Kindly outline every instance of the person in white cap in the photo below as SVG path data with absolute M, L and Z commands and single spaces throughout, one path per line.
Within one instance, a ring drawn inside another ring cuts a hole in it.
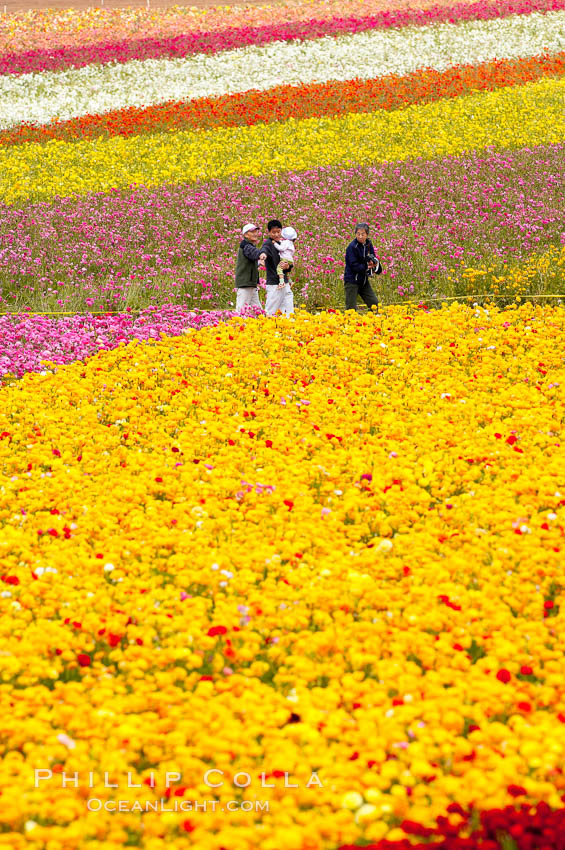
M 236 262 L 235 275 L 235 282 L 237 290 L 236 305 L 236 311 L 240 313 L 247 307 L 262 307 L 258 294 L 259 274 L 258 262 L 263 263 L 266 258 L 265 252 L 257 247 L 261 234 L 260 228 L 252 223 L 247 223 L 242 229 L 243 238 L 239 246 Z
M 279 280 L 279 288 L 284 288 L 286 282 L 292 287 L 292 282 L 289 276 L 293 268 L 294 264 L 295 245 L 294 243 L 297 238 L 297 233 L 293 227 L 284 227 L 281 233 L 282 241 L 278 243 L 274 243 L 275 248 L 279 253 L 281 262 L 277 265 L 277 273 Z M 288 264 L 286 270 L 282 268 L 282 264 L 286 262 Z

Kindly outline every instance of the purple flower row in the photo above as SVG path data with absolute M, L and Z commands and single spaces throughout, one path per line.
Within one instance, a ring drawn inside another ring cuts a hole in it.
M 170 302 L 205 308 L 234 306 L 234 263 L 242 224 L 252 220 L 263 226 L 274 214 L 298 231 L 295 291 L 311 303 L 331 304 L 343 272 L 343 255 L 355 221 L 370 221 L 373 239 L 386 271 L 377 284 L 392 293 L 425 292 L 443 280 L 454 279 L 464 265 L 515 263 L 528 255 L 565 240 L 565 196 L 564 145 L 554 145 L 510 151 L 489 151 L 429 161 L 421 160 L 346 168 L 331 167 L 277 176 L 243 177 L 200 184 L 141 188 L 33 204 L 20 208 L 0 207 L 0 296 L 6 309 L 34 305 L 34 309 L 121 309 Z
M 197 53 L 211 53 L 253 45 L 262 45 L 276 41 L 312 39 L 325 36 L 337 36 L 376 29 L 472 20 L 488 20 L 516 14 L 561 10 L 565 8 L 565 0 L 497 0 L 482 0 L 472 3 L 457 3 L 452 6 L 437 5 L 424 9 L 412 8 L 391 10 L 368 16 L 333 17 L 319 20 L 283 22 L 261 27 L 240 27 L 208 32 L 193 32 L 175 36 L 132 39 L 88 45 L 66 46 L 53 49 L 39 49 L 0 55 L 0 74 L 19 74 L 84 66 L 94 63 L 123 62 L 156 58 L 178 58 Z
M 197 329 L 207 326 L 213 326 L 234 316 L 234 311 L 218 311 L 197 313 L 174 305 L 144 309 L 140 314 L 105 315 L 101 316 L 85 315 L 76 315 L 60 318 L 21 313 L 0 316 L 0 378 L 7 375 L 21 377 L 25 372 L 42 370 L 42 360 L 63 364 L 84 359 L 101 350 L 110 350 L 135 339 L 142 341 L 159 339 L 161 335 L 179 335 L 190 329 Z M 257 311 L 250 310 L 248 315 L 255 315 Z

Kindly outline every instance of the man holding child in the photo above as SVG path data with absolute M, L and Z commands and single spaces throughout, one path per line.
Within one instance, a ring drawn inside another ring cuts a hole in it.
M 266 287 L 267 295 L 265 309 L 266 315 L 274 315 L 279 311 L 286 315 L 294 313 L 293 295 L 287 272 L 291 265 L 289 261 L 282 258 L 276 246 L 282 243 L 282 223 L 277 219 L 272 219 L 267 224 L 268 235 L 262 246 L 262 250 L 266 256 L 265 264 L 266 274 Z M 283 272 L 283 280 L 279 279 L 278 268 Z M 297 234 L 293 231 L 295 239 Z
M 258 292 L 259 278 L 259 268 L 266 268 L 266 298 L 265 311 L 267 315 L 275 315 L 278 311 L 288 316 L 294 312 L 293 297 L 289 272 L 293 265 L 294 249 L 294 242 L 297 237 L 296 231 L 289 227 L 283 231 L 282 224 L 278 219 L 272 219 L 267 224 L 268 236 L 261 248 L 257 248 L 261 234 L 260 227 L 250 222 L 241 229 L 243 238 L 240 244 L 236 261 L 235 280 L 237 290 L 236 309 L 240 314 L 246 306 L 261 308 Z

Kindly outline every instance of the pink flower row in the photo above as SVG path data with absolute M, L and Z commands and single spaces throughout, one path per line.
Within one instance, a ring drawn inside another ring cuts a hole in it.
M 0 381 L 7 376 L 21 377 L 27 371 L 39 371 L 43 369 L 42 360 L 63 364 L 85 359 L 101 350 L 110 350 L 135 339 L 141 341 L 158 340 L 162 334 L 169 336 L 180 335 L 188 329 L 199 329 L 206 326 L 213 326 L 236 315 L 233 311 L 222 311 L 194 312 L 177 305 L 166 305 L 158 307 L 150 307 L 137 314 L 102 315 L 78 314 L 62 318 L 23 313 L 0 316 Z M 255 316 L 258 310 L 249 310 L 248 315 Z
M 244 4 L 234 6 L 190 7 L 178 5 L 158 8 L 111 8 L 93 5 L 85 9 L 72 8 L 60 9 L 29 9 L 24 12 L 14 12 L 7 16 L 0 16 L 0 54 L 24 52 L 28 50 L 45 48 L 53 50 L 64 45 L 94 44 L 106 41 L 137 40 L 140 32 L 156 37 L 174 36 L 192 31 L 210 31 L 250 26 L 261 27 L 273 22 L 273 6 Z M 303 21 L 359 14 L 359 0 L 287 0 L 276 5 L 276 19 L 279 24 L 294 21 Z M 434 5 L 451 6 L 454 0 L 363 0 L 363 14 L 368 15 L 395 8 L 426 8 Z M 471 3 L 477 0 L 459 0 L 460 3 Z M 497 0 L 484 0 L 493 3 Z
M 44 48 L 53 50 L 64 45 L 94 44 L 106 41 L 137 40 L 140 33 L 161 38 L 199 30 L 208 32 L 249 26 L 260 27 L 273 22 L 273 6 L 248 5 L 202 7 L 172 6 L 155 9 L 130 7 L 113 9 L 106 6 L 92 5 L 86 9 L 29 9 L 24 12 L 16 12 L 0 17 L 0 54 L 24 52 L 28 50 Z M 359 0 L 286 0 L 285 4 L 276 4 L 276 20 L 281 23 L 359 14 Z M 363 0 L 364 15 L 373 15 L 384 10 L 412 8 L 425 8 L 436 5 L 451 6 L 454 0 Z M 471 3 L 477 0 L 459 0 L 460 3 Z
M 336 36 L 377 29 L 437 23 L 495 19 L 516 14 L 526 15 L 535 12 L 565 10 L 565 0 L 499 0 L 495 4 L 489 0 L 479 2 L 460 2 L 451 6 L 435 5 L 426 9 L 412 8 L 394 9 L 367 16 L 332 17 L 305 21 L 277 22 L 265 26 L 232 28 L 219 31 L 195 31 L 174 36 L 103 42 L 98 44 L 60 47 L 55 49 L 37 49 L 24 52 L 10 53 L 0 57 L 0 74 L 21 74 L 86 66 L 93 63 L 123 62 L 156 58 L 179 58 L 198 53 L 212 53 L 252 45 L 256 46 L 278 41 L 314 39 L 325 36 Z
M 245 175 L 222 181 L 135 188 L 12 207 L 0 206 L 0 306 L 42 302 L 54 309 L 124 309 L 135 291 L 138 305 L 172 302 L 219 308 L 234 302 L 234 266 L 241 226 L 251 220 L 262 226 L 275 215 L 295 227 L 300 236 L 296 284 L 310 304 L 333 304 L 335 286 L 342 287 L 344 251 L 355 221 L 371 222 L 374 244 L 386 271 L 376 283 L 382 291 L 398 287 L 398 294 L 438 285 L 462 266 L 518 264 L 531 253 L 546 251 L 551 245 L 564 244 L 565 144 L 506 151 L 490 150 L 434 160 L 412 160 L 378 165 L 318 168 L 309 171 L 256 177 Z

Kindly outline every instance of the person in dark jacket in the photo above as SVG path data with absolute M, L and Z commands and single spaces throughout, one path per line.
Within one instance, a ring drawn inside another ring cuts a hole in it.
M 378 308 L 378 299 L 369 282 L 369 269 L 375 274 L 381 274 L 382 268 L 380 261 L 376 258 L 373 246 L 369 236 L 369 226 L 364 223 L 356 224 L 354 240 L 348 246 L 346 250 L 344 280 L 346 310 L 356 310 L 358 296 L 360 296 L 367 306 Z M 374 260 L 368 259 L 372 256 Z
M 260 228 L 252 223 L 248 223 L 242 229 L 243 238 L 240 244 L 236 260 L 235 279 L 237 290 L 236 311 L 241 313 L 245 306 L 261 308 L 258 292 L 259 276 L 258 261 L 263 262 L 266 258 L 265 252 L 257 247 L 261 234 Z

